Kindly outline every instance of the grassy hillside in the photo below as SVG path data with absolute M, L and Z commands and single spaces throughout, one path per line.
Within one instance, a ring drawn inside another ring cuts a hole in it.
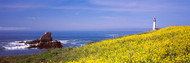
M 21 56 L 17 56 L 3 57 L 0 58 L 0 63 L 7 62 L 25 62 L 29 63 L 29 62 L 33 63 L 40 62 L 58 62 L 62 63 L 69 62 L 92 63 L 92 62 L 96 63 L 103 62 L 111 63 L 120 62 L 120 63 L 127 62 L 190 62 L 190 26 L 170 26 L 172 27 L 168 27 L 155 31 L 149 31 L 144 33 L 127 36 L 125 36 L 113 39 L 101 40 L 103 41 L 93 43 L 89 43 L 81 47 L 73 48 L 72 48 L 50 49 L 39 54 Z

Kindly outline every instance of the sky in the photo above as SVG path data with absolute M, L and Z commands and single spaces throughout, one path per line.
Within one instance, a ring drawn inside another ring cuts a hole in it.
M 190 0 L 0 0 L 0 30 L 45 30 L 49 31 L 54 30 L 68 31 L 73 30 L 77 30 L 81 31 L 86 30 L 122 30 L 133 29 L 148 28 L 152 28 L 153 20 L 154 16 L 157 20 L 157 27 L 160 28 L 171 26 L 190 25 Z

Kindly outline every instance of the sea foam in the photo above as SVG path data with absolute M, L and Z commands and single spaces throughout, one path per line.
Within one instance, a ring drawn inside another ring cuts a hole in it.
M 30 46 L 25 44 L 26 41 L 13 41 L 15 42 L 11 42 L 4 46 L 3 47 L 8 50 L 19 50 L 28 49 L 26 48 Z M 19 42 L 23 42 L 24 43 L 19 43 Z
M 27 48 L 31 45 L 25 44 L 27 41 L 32 41 L 30 40 L 26 40 L 24 41 L 17 41 L 11 42 L 3 46 L 2 47 L 6 50 L 24 50 L 29 49 Z M 79 40 L 57 40 L 60 41 L 63 46 L 66 47 L 79 47 L 83 45 L 85 45 L 81 43 L 86 43 L 91 41 Z M 34 44 L 32 45 L 36 45 L 38 44 Z M 22 43 L 21 44 L 21 42 L 22 42 Z M 36 48 L 35 47 L 35 49 L 36 49 Z

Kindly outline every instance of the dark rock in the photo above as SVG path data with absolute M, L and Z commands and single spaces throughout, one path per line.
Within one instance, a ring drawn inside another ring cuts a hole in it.
M 40 40 L 38 39 L 31 41 L 26 41 L 25 45 L 26 44 L 35 44 L 40 43 Z
M 55 40 L 52 41 L 51 32 L 46 32 L 45 34 L 40 37 L 40 39 L 37 39 L 32 41 L 28 41 L 24 44 L 28 44 L 31 45 L 27 48 L 37 48 L 42 49 L 55 48 L 62 48 L 63 47 L 59 41 Z
M 22 42 L 18 42 L 21 43 L 26 43 L 24 41 L 20 41 Z
M 37 48 L 41 49 L 46 48 L 44 49 L 53 48 L 62 48 L 63 47 L 59 41 L 55 40 L 54 41 L 46 42 L 40 42 L 37 46 Z
M 40 37 L 40 41 L 43 42 L 45 42 L 52 41 L 51 32 L 45 32 L 45 34 Z

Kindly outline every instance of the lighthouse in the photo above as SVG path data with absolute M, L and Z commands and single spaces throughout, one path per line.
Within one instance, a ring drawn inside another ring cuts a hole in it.
M 153 21 L 153 30 L 156 30 L 156 18 L 154 18 Z

